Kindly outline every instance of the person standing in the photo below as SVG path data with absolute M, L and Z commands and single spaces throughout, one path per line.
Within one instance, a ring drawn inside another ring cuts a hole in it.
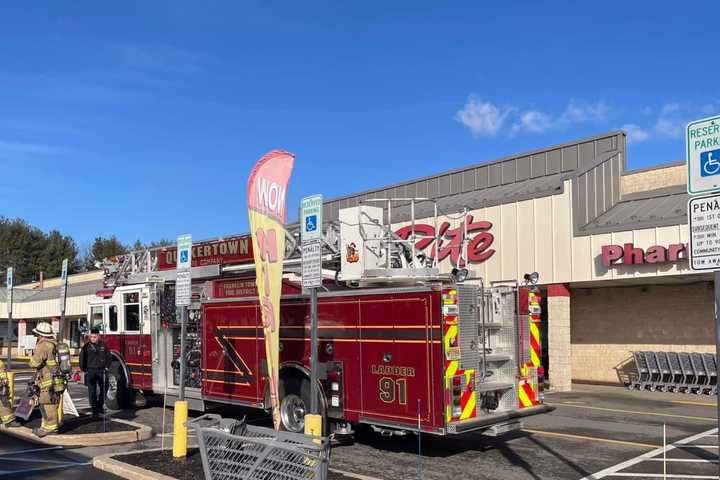
M 52 326 L 46 322 L 40 322 L 32 332 L 39 338 L 30 361 L 30 366 L 36 370 L 35 382 L 40 391 L 39 398 L 39 404 L 42 416 L 42 423 L 40 428 L 33 429 L 33 433 L 40 438 L 48 435 L 57 434 L 60 427 L 58 409 L 63 391 L 55 387 L 55 380 L 58 376 L 57 345 Z
M 21 426 L 19 422 L 16 421 L 16 418 L 13 412 L 13 403 L 14 395 L 10 388 L 8 377 L 8 373 L 5 366 L 4 362 L 0 359 L 0 424 L 4 427 L 14 427 Z
M 93 418 L 97 418 L 103 413 L 107 384 L 106 380 L 107 376 L 107 370 L 110 365 L 112 357 L 105 343 L 99 339 L 99 329 L 93 328 L 90 333 L 89 340 L 82 348 L 80 354 L 80 369 L 84 373 L 85 381 L 88 391 L 89 400 L 92 410 L 92 414 Z

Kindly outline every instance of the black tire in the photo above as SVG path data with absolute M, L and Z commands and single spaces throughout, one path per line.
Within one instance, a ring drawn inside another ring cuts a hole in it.
M 108 371 L 107 384 L 107 391 L 105 399 L 105 403 L 108 408 L 112 410 L 125 410 L 131 408 L 133 401 L 132 390 L 129 388 L 127 379 L 123 370 L 119 362 L 112 362 Z
M 310 382 L 307 378 L 298 376 L 291 376 L 281 381 L 279 390 L 280 404 L 281 430 L 299 433 L 304 433 L 304 421 L 301 417 L 310 412 L 310 403 L 311 393 Z M 326 435 L 328 428 L 324 405 L 320 397 L 318 403 L 321 416 L 322 414 L 323 435 Z M 300 409 L 304 411 L 301 416 L 299 413 Z M 295 415 L 289 412 L 295 411 Z

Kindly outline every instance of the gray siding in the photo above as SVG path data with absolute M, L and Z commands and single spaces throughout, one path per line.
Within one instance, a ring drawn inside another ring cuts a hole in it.
M 574 189 L 575 200 L 580 202 L 582 211 L 575 219 L 575 226 L 584 225 L 595 215 L 602 214 L 619 201 L 619 179 L 624 169 L 625 153 L 625 134 L 621 132 L 613 132 L 591 138 L 530 152 L 456 170 L 326 201 L 324 212 L 326 221 L 337 221 L 339 209 L 355 205 L 370 198 L 399 198 L 418 197 L 440 199 L 453 196 L 470 199 L 473 205 L 480 206 L 515 201 L 520 198 L 531 198 L 556 193 L 562 188 L 562 180 L 571 177 L 581 190 Z M 450 205 L 458 202 L 447 200 L 444 204 Z M 606 163 L 614 158 L 617 164 Z M 461 202 L 457 205 L 469 205 Z

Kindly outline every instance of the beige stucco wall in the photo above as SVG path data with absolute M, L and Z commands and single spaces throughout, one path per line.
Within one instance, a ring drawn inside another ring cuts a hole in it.
M 95 270 L 93 271 L 80 273 L 76 274 L 68 275 L 68 284 L 74 284 L 100 280 L 103 279 L 104 275 L 102 270 Z M 61 285 L 61 277 L 56 277 L 43 280 L 43 288 L 57 287 Z M 39 282 L 32 282 L 26 284 L 16 285 L 15 288 L 22 289 L 27 289 L 34 290 L 39 288 L 40 286 Z
M 484 262 L 469 265 L 471 272 L 487 281 L 519 279 L 526 273 L 535 271 L 539 273 L 541 284 L 564 283 L 685 274 L 692 274 L 686 261 L 671 263 L 628 267 L 614 266 L 609 269 L 603 266 L 601 260 L 601 249 L 602 245 L 632 243 L 642 248 L 688 242 L 687 225 L 681 225 L 633 230 L 615 233 L 573 237 L 571 206 L 572 184 L 568 179 L 561 194 L 469 211 L 475 221 L 483 220 L 491 222 L 493 226 L 489 231 L 494 237 L 492 247 L 495 251 L 494 255 Z M 459 227 L 461 215 L 439 217 L 439 222 L 448 221 L 453 229 Z M 449 258 L 442 261 L 441 270 L 448 273 L 452 266 Z M 433 223 L 433 219 L 419 219 L 418 223 Z M 392 226 L 397 229 L 409 223 L 397 223 Z M 433 251 L 431 246 L 425 252 Z
M 578 380 L 605 382 L 619 382 L 617 366 L 623 374 L 623 364 L 630 359 L 631 352 L 637 350 L 714 352 L 714 299 L 712 285 L 709 281 L 690 284 L 668 286 L 654 285 L 631 287 L 610 287 L 587 289 L 572 289 L 571 306 L 572 378 Z
M 625 174 L 621 178 L 621 189 L 623 194 L 628 194 L 672 186 L 685 185 L 687 181 L 687 167 L 684 165 L 673 165 L 675 166 L 665 167 Z

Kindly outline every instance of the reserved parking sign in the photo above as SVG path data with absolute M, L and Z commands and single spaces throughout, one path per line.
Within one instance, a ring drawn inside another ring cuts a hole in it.
M 688 170 L 688 193 L 693 194 L 707 193 L 720 190 L 720 116 L 716 116 L 689 123 L 686 129 L 686 150 Z

